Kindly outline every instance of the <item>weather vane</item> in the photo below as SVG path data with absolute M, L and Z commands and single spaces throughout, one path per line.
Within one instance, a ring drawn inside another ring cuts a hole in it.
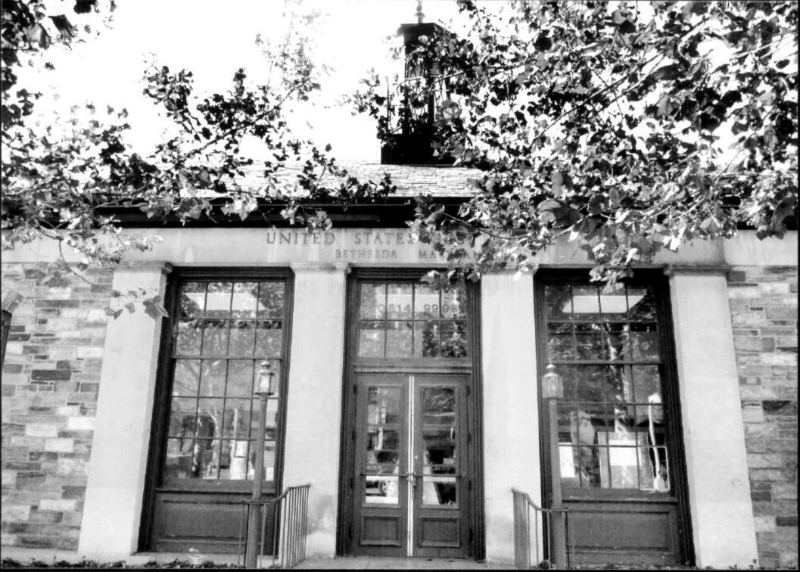
M 422 11 L 422 0 L 418 0 L 417 7 L 416 15 L 418 20 L 418 24 L 423 24 L 424 14 Z

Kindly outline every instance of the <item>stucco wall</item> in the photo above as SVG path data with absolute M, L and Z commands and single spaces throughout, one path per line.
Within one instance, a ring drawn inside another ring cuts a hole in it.
M 728 274 L 728 291 L 736 352 L 749 472 L 760 564 L 766 568 L 798 566 L 797 465 L 797 299 L 798 293 L 797 266 L 766 266 L 738 265 Z
M 111 271 L 89 272 L 88 278 L 98 285 L 94 287 L 73 276 L 68 286 L 55 288 L 40 283 L 45 274 L 46 264 L 2 264 L 3 296 L 14 290 L 24 297 L 13 313 L 2 378 L 2 545 L 73 550 L 77 548 L 88 476 L 107 320 L 103 308 L 108 305 Z

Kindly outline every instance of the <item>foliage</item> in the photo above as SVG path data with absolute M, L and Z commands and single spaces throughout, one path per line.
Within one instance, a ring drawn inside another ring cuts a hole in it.
M 390 95 L 376 74 L 365 80 L 365 88 L 353 98 L 358 110 L 376 118 L 380 138 L 391 144 L 400 132 L 415 142 L 429 140 L 436 155 L 482 170 L 474 195 L 457 209 L 447 209 L 429 197 L 419 197 L 412 233 L 452 261 L 446 278 L 467 267 L 475 278 L 486 269 L 509 266 L 524 270 L 534 266 L 534 255 L 563 235 L 577 242 L 595 264 L 594 277 L 615 279 L 633 265 L 650 262 L 662 249 L 673 250 L 692 240 L 733 236 L 743 224 L 757 229 L 759 237 L 781 236 L 797 218 L 797 6 L 792 2 L 543 2 L 513 0 L 508 4 L 456 0 L 467 25 L 464 32 L 423 34 L 407 53 L 410 75 Z M 47 280 L 60 284 L 66 272 L 85 270 L 90 263 L 117 264 L 130 249 L 150 249 L 153 239 L 123 232 L 117 213 L 136 208 L 154 220 L 189 220 L 218 215 L 281 217 L 314 230 L 331 226 L 325 212 L 307 205 L 377 201 L 394 189 L 390 180 L 360 182 L 337 164 L 328 152 L 292 134 L 292 107 L 319 89 L 319 72 L 302 31 L 294 30 L 274 45 L 260 41 L 274 76 L 264 85 L 252 85 L 243 69 L 236 70 L 229 91 L 205 96 L 195 93 L 192 72 L 154 65 L 144 72 L 144 94 L 165 113 L 172 129 L 150 154 L 135 153 L 125 140 L 130 127 L 125 109 L 74 108 L 70 117 L 52 119 L 39 128 L 32 120 L 39 96 L 19 85 L 19 72 L 28 62 L 45 70 L 51 45 L 68 45 L 95 32 L 72 25 L 95 13 L 110 14 L 114 7 L 95 0 L 77 0 L 71 13 L 47 12 L 44 0 L 3 0 L 2 33 L 3 156 L 1 177 L 3 249 L 48 236 L 84 255 L 77 267 L 55 263 Z M 242 152 L 242 145 L 256 139 L 267 149 L 257 162 Z M 149 314 L 162 315 L 161 302 L 153 296 Z M 241 183 L 256 176 L 254 187 Z
M 784 235 L 788 223 L 797 224 L 797 5 L 793 2 L 543 2 L 515 0 L 510 11 L 497 10 L 498 4 L 459 0 L 459 8 L 471 24 L 461 37 L 441 31 L 420 37 L 408 56 L 407 69 L 417 70 L 416 76 L 400 81 L 390 94 L 376 73 L 364 81 L 366 87 L 354 97 L 357 111 L 369 113 L 377 120 L 380 138 L 389 145 L 402 134 L 432 133 L 434 152 L 483 171 L 474 196 L 454 212 L 426 197 L 420 197 L 412 231 L 451 260 L 451 267 L 470 268 L 474 277 L 489 268 L 509 266 L 524 270 L 534 265 L 534 255 L 564 234 L 576 241 L 594 263 L 593 277 L 615 280 L 634 264 L 651 262 L 659 250 L 673 250 L 692 240 L 731 237 L 743 225 L 757 229 L 759 238 Z M 466 259 L 470 246 L 475 250 L 475 260 Z
M 89 264 L 116 265 L 130 249 L 146 250 L 152 247 L 151 238 L 124 233 L 116 213 L 121 209 L 138 209 L 154 220 L 173 218 L 182 222 L 221 213 L 245 218 L 265 204 L 258 212 L 265 217 L 272 211 L 294 224 L 325 230 L 331 225 L 324 211 L 306 212 L 302 204 L 377 200 L 392 190 L 390 180 L 360 182 L 338 166 L 328 152 L 292 135 L 285 108 L 293 103 L 305 101 L 319 86 L 316 69 L 307 51 L 304 35 L 291 31 L 278 45 L 271 45 L 257 39 L 269 61 L 272 74 L 267 85 L 251 85 L 243 68 L 235 71 L 229 91 L 204 97 L 195 93 L 192 72 L 154 65 L 144 72 L 144 95 L 162 109 L 171 123 L 170 133 L 148 157 L 132 151 L 125 138 L 129 128 L 126 109 L 73 107 L 70 118 L 52 118 L 41 129 L 30 121 L 38 95 L 17 87 L 18 69 L 27 64 L 17 56 L 26 50 L 38 66 L 52 43 L 42 25 L 54 21 L 64 43 L 72 42 L 77 30 L 63 14 L 48 16 L 40 0 L 3 0 L 3 114 L 2 211 L 3 249 L 9 249 L 45 236 L 84 255 L 76 270 L 85 270 Z M 266 150 L 258 163 L 240 151 L 247 140 L 261 141 Z M 51 269 L 50 284 L 63 282 L 65 273 L 74 269 L 65 263 L 63 259 Z M 78 16 L 96 7 L 96 0 L 79 0 L 73 7 Z M 144 308 L 154 316 L 164 313 L 159 298 L 150 298 Z M 258 172 L 258 186 L 249 188 L 241 182 L 252 171 Z M 115 318 L 122 311 L 108 310 Z

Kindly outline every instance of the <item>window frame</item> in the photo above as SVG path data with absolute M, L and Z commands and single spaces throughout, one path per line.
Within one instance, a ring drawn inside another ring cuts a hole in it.
M 347 328 L 349 341 L 347 349 L 349 363 L 357 370 L 368 370 L 376 368 L 385 371 L 396 369 L 406 370 L 418 368 L 427 370 L 439 368 L 457 368 L 470 369 L 479 349 L 476 333 L 477 313 L 480 308 L 477 302 L 477 289 L 473 283 L 467 282 L 465 286 L 465 316 L 462 320 L 464 324 L 465 345 L 467 350 L 467 355 L 460 357 L 443 357 L 439 356 L 429 357 L 418 356 L 406 357 L 377 357 L 359 356 L 359 325 L 362 320 L 359 314 L 360 303 L 359 298 L 359 288 L 362 283 L 399 284 L 419 284 L 423 276 L 434 268 L 392 268 L 388 269 L 374 268 L 359 268 L 357 272 L 351 273 L 352 285 L 348 290 L 347 307 Z M 390 320 L 386 318 L 373 320 L 386 322 L 395 321 L 420 321 L 413 317 L 409 320 L 401 319 Z M 446 322 L 446 319 L 439 318 L 438 322 Z
M 293 310 L 294 273 L 288 268 L 176 268 L 170 276 L 166 290 L 165 305 L 169 316 L 163 320 L 158 365 L 157 381 L 154 401 L 151 444 L 148 460 L 148 498 L 151 506 L 156 492 L 215 493 L 250 494 L 253 488 L 253 480 L 231 480 L 177 479 L 163 482 L 162 471 L 168 444 L 169 418 L 174 377 L 174 363 L 177 358 L 173 354 L 176 337 L 173 333 L 173 327 L 180 310 L 180 288 L 185 282 L 194 280 L 206 282 L 221 281 L 269 280 L 280 279 L 285 283 L 283 326 L 283 335 L 281 345 L 281 360 L 279 374 L 278 402 L 276 420 L 275 460 L 273 482 L 264 480 L 264 495 L 275 495 L 282 487 L 289 366 L 289 352 L 291 345 L 291 325 Z
M 658 502 L 679 502 L 679 506 L 688 507 L 687 470 L 682 436 L 684 432 L 680 410 L 680 400 L 672 319 L 670 308 L 668 279 L 660 269 L 636 269 L 634 277 L 623 280 L 629 286 L 648 286 L 652 288 L 658 328 L 658 343 L 660 363 L 651 365 L 658 365 L 661 382 L 662 404 L 665 414 L 670 421 L 665 430 L 669 445 L 667 452 L 671 475 L 671 492 L 656 494 L 638 489 L 588 488 L 561 487 L 564 500 L 614 500 Z M 539 269 L 534 278 L 534 296 L 536 320 L 537 383 L 539 388 L 548 363 L 546 304 L 545 299 L 545 287 L 549 285 L 598 285 L 589 281 L 588 269 L 551 269 Z M 541 415 L 540 449 L 543 477 L 542 482 L 543 498 L 550 498 L 552 490 L 552 479 L 549 460 L 551 451 L 547 432 L 549 409 L 539 390 L 538 398 Z

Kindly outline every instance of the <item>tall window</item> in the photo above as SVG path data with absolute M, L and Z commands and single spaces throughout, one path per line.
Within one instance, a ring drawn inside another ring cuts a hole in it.
M 670 447 L 666 429 L 669 422 L 663 404 L 664 357 L 659 338 L 662 334 L 652 287 L 648 285 L 627 285 L 614 293 L 605 293 L 601 286 L 564 282 L 544 285 L 547 357 L 564 378 L 564 398 L 558 404 L 559 447 L 562 485 L 566 488 L 636 489 L 642 491 L 669 491 L 671 486 Z
M 217 280 L 186 278 L 179 283 L 171 356 L 171 389 L 165 458 L 161 466 L 162 482 L 179 481 L 250 481 L 254 476 L 255 442 L 259 420 L 258 398 L 253 393 L 262 361 L 268 361 L 276 375 L 281 376 L 286 344 L 285 335 L 287 316 L 287 277 L 270 279 Z M 268 400 L 266 424 L 265 480 L 274 482 L 281 395 L 280 390 Z M 283 388 L 278 378 L 276 387 Z

